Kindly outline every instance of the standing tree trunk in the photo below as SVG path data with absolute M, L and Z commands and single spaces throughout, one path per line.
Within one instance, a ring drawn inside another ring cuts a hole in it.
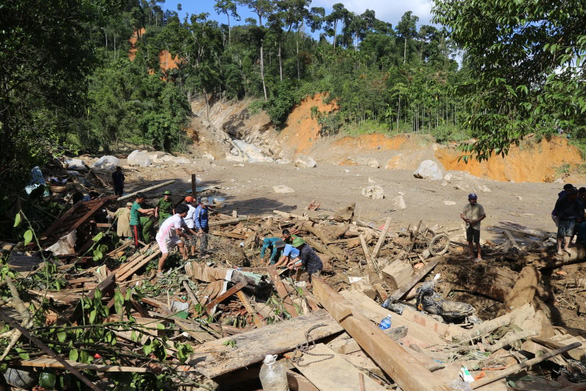
M 264 70 L 264 54 L 263 45 L 261 42 L 260 49 L 260 68 L 262 84 L 263 85 L 264 99 L 266 101 L 268 101 L 268 99 L 265 81 Z

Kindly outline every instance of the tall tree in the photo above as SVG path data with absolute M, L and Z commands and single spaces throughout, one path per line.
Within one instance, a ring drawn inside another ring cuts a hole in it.
M 299 43 L 301 31 L 305 22 L 309 16 L 309 12 L 308 8 L 311 3 L 311 0 L 281 0 L 276 3 L 278 9 L 281 11 L 283 19 L 288 31 L 292 29 L 295 30 L 296 58 L 297 76 L 299 81 L 301 78 L 300 60 L 299 49 Z
M 435 21 L 446 26 L 449 30 L 451 38 L 465 50 L 465 63 L 470 67 L 471 81 L 464 89 L 471 110 L 465 124 L 470 128 L 478 139 L 477 143 L 468 147 L 467 151 L 479 159 L 487 159 L 493 152 L 505 154 L 512 143 L 517 143 L 528 132 L 551 130 L 556 121 L 567 127 L 584 131 L 586 126 L 586 89 L 584 83 L 586 76 L 586 3 L 582 0 L 520 2 L 513 0 L 496 0 L 488 2 L 459 0 L 437 0 L 434 9 Z
M 407 60 L 407 50 L 408 42 L 416 37 L 417 33 L 416 26 L 419 19 L 417 16 L 413 15 L 412 11 L 406 11 L 403 15 L 396 27 L 397 32 L 398 36 L 404 40 L 404 48 L 403 63 L 405 64 Z
M 273 0 L 239 0 L 240 4 L 244 5 L 250 8 L 253 13 L 257 15 L 258 19 L 259 26 L 262 30 L 263 26 L 264 28 L 263 21 L 274 9 L 274 5 Z M 266 102 L 268 98 L 265 79 L 264 58 L 264 47 L 263 40 L 261 40 L 260 47 L 260 68 L 261 78 L 263 86 L 264 98 Z
M 229 0 L 216 0 L 216 4 L 214 6 L 215 11 L 219 14 L 225 14 L 227 18 L 228 34 L 228 46 L 231 42 L 231 33 L 230 16 L 232 16 L 235 20 L 239 21 L 241 19 L 237 12 L 237 5 L 235 1 Z
M 342 3 L 337 3 L 333 5 L 331 13 L 325 17 L 326 28 L 328 35 L 333 36 L 333 46 L 336 47 L 337 43 L 337 38 L 339 23 L 342 23 L 349 18 L 348 17 L 349 12 Z M 340 28 L 343 29 L 343 26 Z

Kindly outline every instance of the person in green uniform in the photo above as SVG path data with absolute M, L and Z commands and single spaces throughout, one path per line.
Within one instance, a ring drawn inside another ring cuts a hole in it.
M 151 231 L 154 224 L 154 222 L 150 217 L 154 215 L 156 209 L 150 208 L 143 208 L 142 203 L 144 202 L 145 198 L 142 193 L 138 193 L 132 206 L 130 212 L 130 226 L 131 228 L 135 246 L 138 246 L 139 242 L 139 235 L 141 234 L 146 243 L 150 242 Z
M 175 213 L 174 208 L 173 202 L 171 198 L 171 192 L 168 190 L 163 193 L 163 198 L 159 199 L 155 209 L 155 218 L 158 218 L 159 226 L 163 223 L 162 222 Z

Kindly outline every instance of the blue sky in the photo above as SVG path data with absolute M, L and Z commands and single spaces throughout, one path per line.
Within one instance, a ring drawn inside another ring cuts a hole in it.
M 354 0 L 349 1 L 331 0 L 313 0 L 310 7 L 323 7 L 329 13 L 333 4 L 342 3 L 349 10 L 357 14 L 362 14 L 366 9 L 374 10 L 377 18 L 386 22 L 392 23 L 393 27 L 397 24 L 403 14 L 408 11 L 412 11 L 414 15 L 419 16 L 419 25 L 424 24 L 431 24 L 431 10 L 433 3 L 431 0 Z M 226 19 L 224 15 L 217 15 L 214 9 L 215 0 L 166 0 L 162 7 L 173 11 L 177 11 L 177 4 L 182 4 L 182 10 L 179 15 L 183 21 L 186 14 L 190 15 L 205 12 L 209 13 L 211 18 L 222 23 L 226 23 Z M 255 17 L 242 7 L 239 7 L 239 13 L 242 18 L 241 22 L 235 22 L 231 20 L 231 24 L 242 24 L 246 17 Z

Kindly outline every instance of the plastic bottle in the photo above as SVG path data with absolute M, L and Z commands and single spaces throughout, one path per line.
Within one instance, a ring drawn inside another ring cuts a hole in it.
M 384 330 L 391 328 L 391 315 L 387 315 L 384 319 L 382 319 L 378 327 Z
M 286 370 L 283 364 L 276 361 L 277 357 L 276 355 L 267 355 L 265 358 L 261 367 L 259 377 L 264 391 L 289 391 Z

